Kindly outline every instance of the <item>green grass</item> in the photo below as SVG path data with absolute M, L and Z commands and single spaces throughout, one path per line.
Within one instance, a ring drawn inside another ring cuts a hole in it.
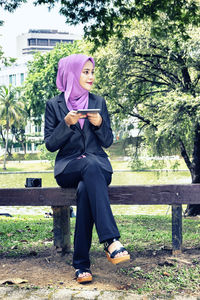
M 5 217 L 1 217 L 0 228 L 0 237 L 1 242 L 0 253 L 9 256 L 15 256 L 29 253 L 30 249 L 38 250 L 52 245 L 52 243 L 47 243 L 53 241 L 52 222 L 52 218 L 46 218 L 43 216 L 16 216 L 11 218 Z M 127 216 L 116 216 L 116 220 L 122 237 L 122 240 L 126 247 L 131 251 L 144 251 L 149 249 L 156 250 L 164 246 L 171 248 L 171 216 Z M 183 219 L 183 247 L 198 247 L 200 243 L 200 227 L 199 220 Z M 92 250 L 94 251 L 98 251 L 99 245 L 97 234 L 94 228 Z M 71 218 L 72 243 L 73 245 L 73 235 L 75 223 L 75 218 Z M 11 248 L 17 246 L 13 249 Z
M 136 290 L 139 294 L 149 294 L 157 298 L 151 298 L 156 299 L 162 295 L 166 297 L 163 299 L 174 299 L 172 297 L 177 294 L 181 295 L 190 294 L 194 293 L 195 294 L 199 292 L 200 278 L 199 276 L 200 272 L 200 265 L 184 266 L 180 267 L 175 262 L 174 266 L 161 266 L 155 267 L 152 271 L 146 272 L 142 270 L 135 271 L 135 268 L 122 268 L 118 270 L 118 274 L 122 276 L 125 275 L 130 278 L 134 278 L 136 282 L 140 282 L 140 286 L 136 283 L 131 289 Z M 141 281 L 143 283 L 141 286 Z
M 52 219 L 47 219 L 42 216 L 16 216 L 11 218 L 7 217 L 1 217 L 0 228 L 0 253 L 9 256 L 15 256 L 27 254 L 30 254 L 31 251 L 39 251 L 47 247 L 52 246 L 52 240 L 53 236 L 52 229 L 53 225 L 52 223 Z
M 151 265 L 150 257 L 156 255 L 161 255 L 162 251 L 169 251 L 171 248 L 171 217 L 167 216 L 116 216 L 116 220 L 122 237 L 121 241 L 129 251 L 132 257 L 137 256 L 144 260 L 139 270 L 133 259 L 133 263 L 125 267 L 118 267 L 116 270 L 119 276 L 127 276 L 127 283 L 130 283 L 128 289 L 140 294 L 148 294 L 155 297 L 161 295 L 170 296 L 183 293 L 195 293 L 199 292 L 200 282 L 200 263 L 198 258 L 193 260 L 191 264 L 180 266 L 175 258 L 173 266 L 155 264 Z M 0 228 L 0 257 L 19 257 L 39 254 L 39 253 L 51 248 L 53 244 L 52 219 L 44 218 L 44 216 L 18 216 L 11 218 L 1 217 Z M 200 227 L 199 220 L 183 219 L 183 248 L 199 248 L 200 240 Z M 94 227 L 92 247 L 91 250 L 92 259 L 98 255 L 102 254 L 103 247 L 99 245 L 97 234 Z M 73 246 L 73 236 L 75 224 L 75 217 L 71 221 L 71 243 Z M 145 261 L 145 256 L 148 252 L 149 262 Z M 149 269 L 143 269 L 142 265 L 149 265 Z
M 0 167 L 0 172 L 10 172 L 19 171 L 23 172 L 38 171 L 46 171 L 53 170 L 51 166 L 50 162 L 40 162 L 39 160 L 37 161 L 33 161 L 35 162 L 29 161 L 22 162 L 16 161 L 8 161 L 6 165 L 7 170 L 3 170 L 3 162 L 1 162 Z

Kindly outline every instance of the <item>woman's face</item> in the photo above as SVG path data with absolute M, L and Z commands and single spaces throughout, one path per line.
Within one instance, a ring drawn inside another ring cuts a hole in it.
M 92 85 L 94 81 L 94 69 L 93 64 L 89 59 L 85 64 L 81 72 L 79 83 L 80 83 L 81 87 L 83 87 L 85 90 L 90 91 L 92 87 Z

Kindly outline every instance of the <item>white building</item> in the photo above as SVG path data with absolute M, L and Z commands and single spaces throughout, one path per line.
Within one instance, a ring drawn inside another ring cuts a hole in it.
M 11 84 L 14 86 L 21 86 L 25 79 L 27 75 L 27 65 L 28 61 L 30 61 L 32 57 L 31 57 L 23 56 L 25 57 L 18 58 L 16 62 L 10 66 L 4 67 L 6 66 L 2 66 L 0 70 L 0 85 L 4 85 L 9 86 L 7 85 Z
M 1 66 L 0 71 L 0 86 L 3 85 L 9 86 L 7 85 L 11 84 L 14 86 L 21 86 L 26 78 L 27 74 L 27 66 L 28 62 L 33 58 L 33 54 L 38 51 L 43 52 L 52 50 L 55 45 L 62 42 L 67 43 L 71 43 L 75 40 L 80 39 L 80 37 L 76 35 L 71 34 L 67 32 L 63 32 L 56 30 L 45 30 L 43 29 L 39 30 L 35 30 L 31 29 L 28 33 L 23 33 L 17 37 L 17 59 L 15 63 L 10 66 Z M 37 142 L 43 138 L 43 126 L 34 125 L 34 123 L 29 120 L 27 124 L 25 129 L 25 133 L 28 137 L 28 141 L 26 147 L 27 153 L 37 152 Z M 13 148 L 13 152 L 22 152 L 22 147 L 16 143 L 15 147 Z M 2 149 L 0 144 L 0 154 Z
M 22 55 L 32 54 L 38 51 L 43 52 L 45 52 L 53 49 L 54 46 L 58 43 L 73 43 L 74 40 L 80 39 L 80 37 L 76 35 L 56 30 L 49 30 L 44 29 L 38 30 L 30 29 L 28 33 L 24 33 L 18 36 L 17 39 L 17 57 L 24 56 Z

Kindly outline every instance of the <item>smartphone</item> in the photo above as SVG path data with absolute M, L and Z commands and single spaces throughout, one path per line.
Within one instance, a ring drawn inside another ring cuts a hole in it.
M 80 113 L 84 115 L 88 113 L 96 113 L 100 112 L 100 109 L 79 109 L 78 108 L 77 113 Z

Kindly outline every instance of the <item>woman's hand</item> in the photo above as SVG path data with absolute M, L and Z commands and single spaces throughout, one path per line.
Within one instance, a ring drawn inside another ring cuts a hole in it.
M 80 118 L 87 117 L 85 116 L 84 116 L 79 113 L 76 113 L 78 112 L 71 110 L 73 111 L 71 111 L 66 115 L 64 119 L 66 124 L 69 125 L 67 126 L 73 125 L 77 123 L 79 119 Z
M 100 114 L 98 113 L 87 113 L 87 115 L 89 122 L 93 124 L 93 125 L 98 127 L 100 126 L 102 122 L 102 118 Z

